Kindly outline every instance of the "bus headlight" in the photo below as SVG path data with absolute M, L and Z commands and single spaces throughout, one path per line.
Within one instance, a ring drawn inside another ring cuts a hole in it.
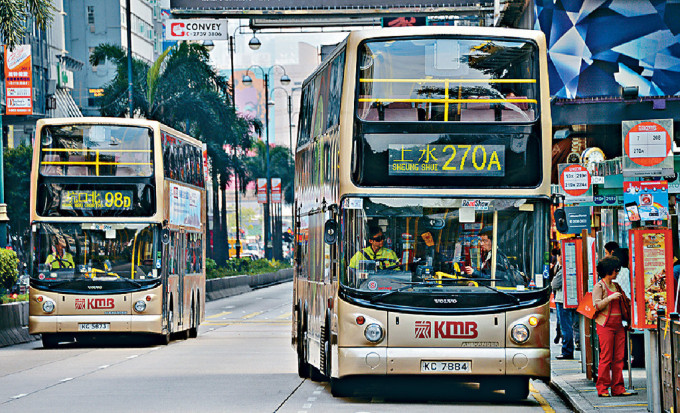
M 140 300 L 135 303 L 134 308 L 135 311 L 140 313 L 144 311 L 146 308 L 146 303 L 144 300 Z
M 365 329 L 364 333 L 367 340 L 373 343 L 379 343 L 383 338 L 383 329 L 379 324 L 373 323 L 368 325 Z
M 513 327 L 511 331 L 511 337 L 514 342 L 518 344 L 522 344 L 526 342 L 529 338 L 529 329 L 523 324 L 518 324 Z
M 54 311 L 55 309 L 55 305 L 54 301 L 50 300 L 45 300 L 42 305 L 42 308 L 45 313 L 50 313 Z

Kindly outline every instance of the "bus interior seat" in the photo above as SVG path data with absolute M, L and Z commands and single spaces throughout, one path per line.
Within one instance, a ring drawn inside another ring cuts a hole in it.
M 47 175 L 63 175 L 63 165 L 43 164 L 41 167 L 42 174 Z M 43 162 L 59 162 L 60 160 L 59 155 L 44 155 Z
M 409 102 L 396 102 L 384 106 L 382 109 L 383 115 L 383 119 L 380 119 L 380 112 L 378 108 L 372 107 L 364 119 L 368 121 L 418 121 L 419 118 L 418 109 L 413 107 Z
M 496 120 L 496 112 L 490 103 L 466 103 L 461 110 L 460 117 L 460 121 L 475 122 L 492 122 Z

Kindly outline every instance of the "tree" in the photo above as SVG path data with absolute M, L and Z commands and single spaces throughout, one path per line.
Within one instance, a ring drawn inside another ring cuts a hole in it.
M 26 33 L 29 20 L 32 16 L 40 30 L 45 30 L 52 19 L 52 14 L 54 10 L 50 0 L 0 0 L 0 36 L 6 45 L 11 49 L 19 43 Z
M 213 193 L 217 194 L 218 186 L 225 190 L 235 164 L 233 155 L 225 153 L 224 146 L 248 148 L 251 141 L 249 135 L 253 122 L 238 116 L 233 109 L 227 81 L 210 65 L 208 52 L 202 45 L 181 43 L 168 49 L 150 66 L 138 59 L 133 59 L 133 80 L 134 98 L 133 107 L 136 115 L 150 119 L 154 119 L 206 142 L 213 181 Z M 90 57 L 90 61 L 94 66 L 109 61 L 116 65 L 116 75 L 104 88 L 104 96 L 101 102 L 101 113 L 106 116 L 124 116 L 128 113 L 127 90 L 127 67 L 125 51 L 118 45 L 104 44 L 97 46 Z M 223 201 L 224 212 L 217 209 L 218 198 L 213 196 L 213 213 L 216 250 L 212 257 L 219 263 L 223 263 L 227 255 L 226 242 L 226 206 Z
M 29 227 L 29 199 L 27 195 L 30 191 L 30 175 L 32 156 L 32 147 L 23 145 L 13 149 L 9 148 L 4 151 L 4 164 L 5 182 L 11 184 L 5 186 L 5 197 L 7 205 L 7 211 L 10 218 L 10 235 L 14 240 L 16 236 L 17 243 L 13 243 L 13 246 L 18 252 L 21 258 L 25 252 L 22 247 L 28 245 Z
M 294 200 L 294 166 L 293 159 L 288 148 L 280 146 L 270 146 L 270 176 L 273 177 L 281 178 L 283 196 L 285 203 L 292 204 Z M 244 184 L 266 177 L 266 144 L 262 141 L 257 141 L 254 145 L 255 155 L 245 160 L 245 170 Z M 245 188 L 245 184 L 241 187 Z

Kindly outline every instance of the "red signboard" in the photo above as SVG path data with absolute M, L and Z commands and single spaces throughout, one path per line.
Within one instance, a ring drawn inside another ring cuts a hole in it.
M 566 168 L 560 173 L 560 184 L 566 193 L 571 196 L 577 197 L 585 194 L 589 189 L 591 185 L 591 177 L 589 172 L 583 165 L 577 164 L 566 166 Z
M 28 115 L 32 114 L 32 78 L 31 45 L 20 45 L 9 51 L 6 45 L 4 48 L 4 53 L 5 57 L 4 66 L 6 94 L 6 115 Z
M 641 122 L 631 128 L 624 138 L 624 149 L 625 153 L 630 159 L 634 163 L 641 166 L 656 166 L 665 160 L 672 148 L 670 135 L 664 127 L 654 122 Z

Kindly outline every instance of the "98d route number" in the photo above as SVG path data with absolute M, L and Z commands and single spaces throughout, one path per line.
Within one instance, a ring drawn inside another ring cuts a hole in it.
M 471 373 L 471 362 L 467 361 L 426 361 L 422 360 L 421 363 L 421 372 L 434 372 L 457 373 Z

